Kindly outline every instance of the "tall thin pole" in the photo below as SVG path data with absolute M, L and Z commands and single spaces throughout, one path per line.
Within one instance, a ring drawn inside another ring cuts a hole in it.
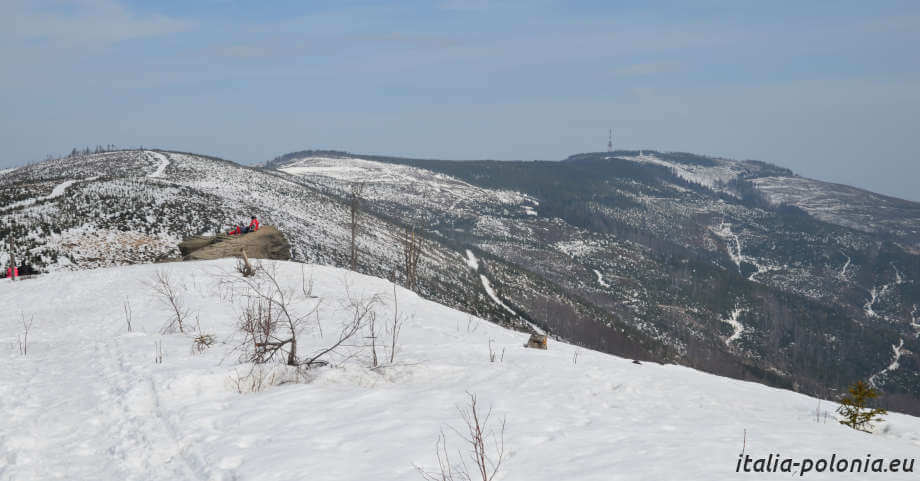
M 17 270 L 17 266 L 15 258 L 14 245 L 13 238 L 11 232 L 9 239 L 10 261 L 10 276 L 11 280 L 15 280 L 15 275 Z
M 608 153 L 612 152 L 613 151 L 612 136 L 612 129 L 609 130 L 608 144 L 607 149 L 608 147 Z

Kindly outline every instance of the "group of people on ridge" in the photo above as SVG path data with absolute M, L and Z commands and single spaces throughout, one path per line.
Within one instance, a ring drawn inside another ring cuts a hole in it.
M 255 216 L 251 216 L 251 221 L 249 225 L 245 227 L 241 224 L 236 225 L 235 227 L 228 232 L 228 235 L 238 235 L 256 231 L 259 229 L 259 222 Z

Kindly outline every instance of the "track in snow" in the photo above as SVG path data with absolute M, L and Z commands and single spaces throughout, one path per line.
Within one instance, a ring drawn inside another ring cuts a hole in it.
M 10 210 L 21 207 L 26 207 L 34 204 L 40 201 L 54 199 L 61 196 L 77 181 L 75 180 L 67 180 L 55 186 L 50 194 L 42 197 L 23 200 L 9 205 L 0 210 Z M 93 180 L 92 178 L 87 180 Z
M 159 152 L 147 151 L 146 154 L 152 157 L 160 163 L 155 171 L 147 175 L 148 178 L 160 178 L 164 177 L 166 168 L 170 165 L 170 161 L 167 156 Z
M 19 362 L 17 368 L 21 381 L 16 395 L 0 388 L 0 409 L 4 414 L 4 426 L 0 428 L 0 472 L 12 479 L 59 479 L 190 480 L 208 479 L 206 463 L 180 443 L 161 406 L 153 375 L 156 367 L 151 358 L 131 359 L 124 354 L 121 343 L 135 344 L 136 336 L 98 336 L 101 340 L 88 339 L 83 327 L 75 325 L 70 330 L 63 329 L 52 336 L 46 333 L 34 341 L 34 351 L 27 359 L 61 356 L 69 362 Z M 69 387 L 81 386 L 65 391 L 61 383 L 66 378 Z M 50 403 L 51 393 L 61 393 L 58 399 Z M 54 451 L 62 456 L 42 456 Z M 35 327 L 40 328 L 40 319 L 35 319 Z

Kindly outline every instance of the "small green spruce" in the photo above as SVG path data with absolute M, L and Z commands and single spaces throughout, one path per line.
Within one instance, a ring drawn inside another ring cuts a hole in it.
M 878 397 L 879 392 L 862 381 L 858 381 L 848 389 L 849 394 L 845 396 L 840 402 L 840 406 L 836 411 L 845 418 L 838 422 L 854 429 L 866 432 L 872 432 L 873 427 L 873 423 L 882 421 L 881 415 L 887 414 L 886 409 L 876 408 L 870 408 L 866 406 L 867 402 Z

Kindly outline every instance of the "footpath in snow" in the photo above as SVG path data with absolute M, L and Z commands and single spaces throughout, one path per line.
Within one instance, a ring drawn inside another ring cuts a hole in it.
M 37 198 L 27 199 L 13 203 L 1 208 L 0 210 L 10 210 L 22 207 L 27 207 L 41 201 L 54 199 L 61 196 L 77 181 L 75 180 L 68 180 L 57 184 L 49 195 Z M 86 179 L 90 181 L 95 179 Z
M 146 154 L 151 157 L 155 160 L 159 162 L 155 171 L 147 175 L 147 177 L 152 178 L 160 178 L 164 177 L 166 168 L 170 165 L 170 161 L 168 157 L 160 152 L 150 151 L 145 151 Z
M 920 419 L 894 413 L 872 434 L 857 432 L 830 420 L 815 422 L 816 399 L 791 392 L 724 378 L 673 365 L 642 364 L 552 341 L 547 351 L 522 348 L 527 337 L 397 289 L 398 308 L 406 320 L 400 334 L 395 365 L 371 370 L 368 348 L 357 346 L 345 356 L 331 358 L 335 366 L 313 370 L 305 382 L 273 386 L 260 392 L 239 393 L 234 380 L 249 367 L 239 362 L 240 337 L 234 327 L 247 300 L 231 260 L 219 260 L 53 273 L 23 282 L 0 281 L 0 480 L 406 480 L 421 479 L 414 466 L 435 469 L 435 442 L 442 429 L 451 450 L 464 448 L 451 427 L 464 428 L 457 411 L 471 391 L 496 419 L 505 418 L 505 458 L 499 480 L 551 481 L 788 479 L 790 475 L 735 473 L 742 447 L 750 456 L 888 458 L 920 457 Z M 303 353 L 325 346 L 352 315 L 347 299 L 380 295 L 375 317 L 381 324 L 392 317 L 393 284 L 339 269 L 271 261 L 286 292 L 298 298 L 290 307 L 301 314 L 319 303 L 317 320 L 309 322 L 297 341 Z M 171 315 L 149 286 L 158 271 L 167 272 L 194 321 L 191 329 L 215 335 L 217 342 L 202 354 L 192 350 L 194 334 L 159 334 Z M 848 474 L 811 472 L 795 479 L 916 479 L 917 474 Z M 18 351 L 24 321 L 31 321 L 27 355 Z M 297 296 L 312 277 L 314 299 Z M 489 349 L 504 353 L 503 361 L 489 362 Z M 824 401 L 820 407 L 833 413 L 833 404 Z

